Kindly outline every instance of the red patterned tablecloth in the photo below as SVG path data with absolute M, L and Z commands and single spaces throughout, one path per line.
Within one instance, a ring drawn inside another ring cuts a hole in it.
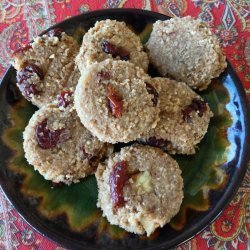
M 213 30 L 220 41 L 224 51 L 236 70 L 250 98 L 250 0 L 140 0 L 136 1 L 126 0 L 100 0 L 96 1 L 90 0 L 0 0 L 0 80 L 3 75 L 6 68 L 9 64 L 9 59 L 12 51 L 27 43 L 43 30 L 55 23 L 72 16 L 91 10 L 106 8 L 115 8 L 119 7 L 138 8 L 157 11 L 172 16 L 182 16 L 189 15 L 202 20 L 208 24 Z M 181 246 L 177 249 L 250 249 L 250 168 L 238 192 L 231 203 L 214 223 L 194 238 Z M 37 250 L 60 250 L 64 249 L 51 241 L 43 237 L 23 221 L 20 216 L 4 197 L 0 190 L 0 249 Z

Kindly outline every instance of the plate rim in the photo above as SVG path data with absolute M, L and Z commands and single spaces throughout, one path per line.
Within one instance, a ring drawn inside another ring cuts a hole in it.
M 244 125 L 249 125 L 249 126 L 245 126 L 245 136 L 242 151 L 246 152 L 240 161 L 244 167 L 238 174 L 238 181 L 233 183 L 233 185 L 224 192 L 223 199 L 220 199 L 216 205 L 210 213 L 200 220 L 198 226 L 184 233 L 173 240 L 165 242 L 152 247 L 147 247 L 144 249 L 156 249 L 160 248 L 165 249 L 167 244 L 168 248 L 180 245 L 186 242 L 194 237 L 216 220 L 234 197 L 240 186 L 246 173 L 250 156 L 250 148 L 249 144 L 250 140 L 250 108 L 248 98 L 243 85 L 234 69 L 229 61 L 227 60 L 228 65 L 226 70 L 230 71 L 230 75 L 234 80 L 234 84 L 236 87 L 240 97 L 242 106 L 242 112 L 244 115 Z M 44 225 L 41 225 L 35 221 L 35 222 L 30 218 L 30 214 L 24 213 L 22 208 L 10 194 L 7 187 L 4 183 L 0 175 L 0 181 L 1 189 L 5 196 L 25 222 L 40 234 L 50 240 L 51 240 L 64 247 L 72 247 L 66 235 L 63 236 L 63 240 L 58 238 L 57 232 L 52 232 L 44 230 Z M 83 16 L 91 16 L 92 19 L 102 15 L 122 13 L 125 14 L 138 14 L 147 15 L 158 19 L 163 18 L 170 17 L 161 13 L 147 10 L 132 8 L 115 8 L 113 9 L 101 9 L 90 11 L 68 18 L 51 26 L 40 34 L 41 35 L 45 33 L 49 30 L 59 26 L 63 26 L 69 22 L 76 21 Z M 12 64 L 6 70 L 0 82 L 0 87 L 2 87 L 3 83 L 9 79 L 13 70 Z M 86 249 L 91 246 L 87 243 Z M 173 244 L 168 245 L 170 241 Z M 22 210 L 22 213 L 18 212 Z M 181 237 L 183 240 L 180 241 Z M 78 248 L 83 247 L 82 245 Z

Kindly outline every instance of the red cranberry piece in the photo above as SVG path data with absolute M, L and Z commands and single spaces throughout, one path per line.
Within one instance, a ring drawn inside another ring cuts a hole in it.
M 30 100 L 31 96 L 32 95 L 36 95 L 40 93 L 41 92 L 37 90 L 35 85 L 33 84 L 25 84 L 27 85 L 21 84 L 19 87 L 20 90 L 27 99 Z
M 16 54 L 24 52 L 32 48 L 33 47 L 29 44 L 25 46 L 18 49 L 13 52 L 12 56 L 15 56 Z
M 118 47 L 117 52 L 118 57 L 119 56 L 121 60 L 128 61 L 130 59 L 130 55 L 129 52 L 127 52 L 124 48 L 120 47 Z
M 63 107 L 66 108 L 72 101 L 68 99 L 72 96 L 73 93 L 70 91 L 62 91 L 60 95 L 57 97 L 58 105 L 59 107 Z
M 202 117 L 205 112 L 206 112 L 207 108 L 207 106 L 205 102 L 199 99 L 194 99 L 192 102 L 194 106 L 195 104 L 195 109 L 198 113 L 198 116 L 201 117 Z
M 47 119 L 46 119 L 39 123 L 35 129 L 35 133 L 37 141 L 39 145 L 42 149 L 50 149 L 55 147 L 61 139 L 60 137 L 64 130 L 65 129 L 60 129 L 53 131 L 47 128 Z M 65 141 L 65 138 L 64 139 Z
M 150 84 L 148 83 L 146 83 L 146 87 L 147 91 L 149 94 L 153 95 L 153 98 L 151 99 L 153 103 L 154 106 L 156 106 L 158 102 L 159 95 L 155 88 Z
M 111 74 L 109 72 L 101 71 L 97 73 L 97 76 L 98 80 L 102 79 L 106 80 L 110 80 L 111 78 Z
M 172 36 L 173 36 L 178 32 L 174 31 L 167 34 L 167 35 L 171 37 Z
M 161 138 L 157 138 L 154 136 L 152 137 L 150 137 L 146 142 L 146 144 L 151 146 L 160 148 L 166 150 L 167 148 L 170 144 L 171 143 L 167 140 L 165 140 Z
M 122 98 L 116 90 L 109 84 L 108 87 L 108 93 L 109 105 L 112 113 L 116 118 L 120 118 L 122 116 L 123 106 L 123 102 Z
M 87 153 L 84 146 L 83 146 L 81 147 L 80 148 L 80 149 L 83 153 L 84 157 L 88 160 L 89 164 L 91 164 L 97 160 L 99 158 L 97 156 Z
M 191 122 L 191 118 L 190 113 L 194 111 L 197 112 L 199 117 L 202 117 L 205 112 L 206 112 L 207 108 L 206 103 L 203 101 L 199 99 L 193 99 L 190 105 L 189 105 L 183 110 L 182 111 L 182 116 L 184 121 L 187 122 Z
M 192 107 L 188 106 L 183 110 L 182 111 L 182 117 L 184 121 L 189 123 L 190 121 L 191 123 L 191 119 L 192 120 L 190 115 L 193 110 Z
M 116 208 L 122 207 L 126 204 L 125 203 L 123 195 L 123 188 L 126 182 L 129 178 L 129 176 L 127 172 L 127 163 L 126 161 L 122 161 L 113 165 L 112 170 L 110 174 L 109 179 L 110 190 L 113 207 L 113 208 L 117 209 Z
M 29 64 L 31 65 L 26 66 L 26 70 L 30 70 L 30 72 L 33 72 L 37 74 L 42 81 L 44 78 L 44 74 L 41 68 L 34 64 Z
M 115 57 L 119 56 L 121 60 L 125 60 L 126 61 L 130 59 L 130 55 L 129 52 L 128 52 L 123 48 L 115 45 L 105 40 L 106 41 L 103 41 L 101 45 L 102 47 L 103 52 L 108 53 L 106 54 L 111 54 L 113 58 L 117 58 Z
M 54 28 L 52 29 L 47 32 L 48 36 L 53 37 L 58 37 L 60 40 L 62 33 L 62 29 L 58 28 Z
M 23 79 L 24 80 L 25 80 L 29 78 L 33 73 L 37 74 L 40 79 L 43 80 L 44 78 L 44 74 L 41 68 L 38 66 L 34 64 L 29 64 L 24 68 L 20 70 L 22 71 L 19 71 L 17 76 L 18 80 L 20 83 L 21 84 Z
M 44 77 L 43 71 L 36 65 L 34 64 L 30 64 L 28 65 L 17 73 L 17 84 L 20 90 L 27 99 L 30 99 L 32 94 L 35 95 L 39 94 L 40 92 L 37 90 L 35 85 L 27 81 L 33 74 L 37 74 L 40 79 L 42 80 Z

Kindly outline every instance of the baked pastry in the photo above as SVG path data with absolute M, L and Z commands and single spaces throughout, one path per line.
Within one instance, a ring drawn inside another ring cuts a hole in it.
M 118 225 L 131 233 L 142 234 L 146 233 L 148 237 L 159 227 L 163 227 L 172 217 L 178 213 L 183 199 L 183 181 L 181 175 L 181 171 L 176 161 L 172 159 L 169 155 L 157 148 L 139 145 L 133 145 L 133 146 L 122 148 L 120 152 L 110 157 L 105 163 L 99 165 L 96 174 L 98 189 L 98 201 L 97 206 L 101 208 L 104 215 L 111 224 Z
M 158 92 L 149 84 L 150 78 L 142 69 L 129 62 L 123 61 L 115 61 L 111 59 L 107 59 L 101 62 L 90 65 L 82 74 L 75 91 L 75 104 L 76 110 L 84 126 L 91 131 L 94 136 L 98 137 L 101 141 L 113 143 L 122 142 L 129 142 L 139 138 L 145 132 L 156 126 L 159 116 L 158 117 L 159 109 L 157 103 Z
M 80 73 L 74 62 L 75 57 L 79 50 L 79 47 L 76 41 L 65 33 L 58 30 L 52 30 L 40 37 L 35 38 L 31 44 L 17 51 L 13 54 L 14 66 L 17 71 L 17 85 L 24 97 L 35 105 L 41 107 L 53 101 L 60 92 L 64 89 L 75 87 L 80 76 Z
M 200 90 L 206 89 L 212 79 L 219 76 L 226 67 L 226 58 L 223 54 L 218 41 L 207 26 L 199 21 L 188 16 L 181 18 L 174 18 L 164 21 L 159 21 L 155 22 L 149 39 L 146 45 L 150 61 L 158 70 L 162 76 L 169 76 L 179 81 L 184 81 L 192 88 Z
M 55 103 L 46 105 L 34 113 L 27 126 L 23 134 L 24 141 L 23 145 L 26 159 L 45 179 L 50 180 L 54 183 L 63 183 L 68 184 L 74 183 L 87 176 L 94 173 L 100 160 L 111 152 L 113 147 L 110 145 L 101 142 L 88 131 L 81 123 L 72 104 L 72 93 L 68 91 L 63 91 Z
M 106 19 L 108 20 L 98 21 L 96 22 L 94 27 L 89 29 L 87 33 L 84 35 L 80 51 L 76 58 L 76 63 L 81 71 L 85 70 L 86 67 L 91 64 L 96 62 L 100 62 L 106 59 L 121 60 L 129 61 L 142 68 L 147 72 L 148 64 L 148 59 L 147 54 L 143 51 L 143 47 L 138 36 L 132 31 L 127 27 L 125 23 L 114 20 Z
M 160 121 L 157 123 L 156 127 L 150 130 L 149 133 L 145 133 L 140 140 L 149 145 L 158 147 L 172 154 L 178 153 L 179 154 L 194 154 L 198 144 L 206 134 L 210 120 L 213 114 L 208 105 L 203 99 L 184 83 L 164 78 L 156 77 L 158 78 L 152 78 L 151 83 L 157 90 L 159 94 Z

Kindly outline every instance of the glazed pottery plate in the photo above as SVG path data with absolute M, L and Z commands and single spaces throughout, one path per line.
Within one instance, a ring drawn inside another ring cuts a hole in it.
M 26 162 L 22 146 L 22 133 L 30 118 L 36 109 L 20 95 L 15 83 L 16 71 L 11 67 L 7 70 L 0 87 L 0 119 L 1 151 L 0 158 L 1 166 L 0 183 L 7 197 L 23 217 L 29 223 L 41 233 L 64 246 L 73 249 L 140 249 L 166 249 L 182 243 L 202 230 L 217 217 L 236 192 L 244 176 L 247 167 L 249 134 L 249 111 L 247 98 L 242 85 L 230 64 L 219 78 L 214 80 L 207 90 L 200 92 L 201 96 L 208 102 L 214 114 L 211 120 L 207 134 L 199 145 L 199 149 L 195 155 L 189 156 L 174 156 L 181 168 L 184 181 L 184 199 L 180 211 L 171 221 L 168 225 L 158 230 L 149 238 L 128 233 L 116 226 L 110 225 L 96 206 L 97 196 L 97 187 L 94 175 L 84 179 L 80 183 L 69 186 L 53 186 L 51 182 L 47 181 Z M 125 22 L 140 36 L 142 43 L 146 42 L 152 29 L 152 24 L 157 20 L 164 20 L 170 18 L 161 14 L 141 10 L 129 9 L 119 9 L 117 10 L 104 10 L 91 12 L 74 17 L 54 26 L 60 28 L 77 39 L 80 44 L 83 34 L 99 20 L 110 18 Z M 149 74 L 157 77 L 157 72 L 150 67 Z

